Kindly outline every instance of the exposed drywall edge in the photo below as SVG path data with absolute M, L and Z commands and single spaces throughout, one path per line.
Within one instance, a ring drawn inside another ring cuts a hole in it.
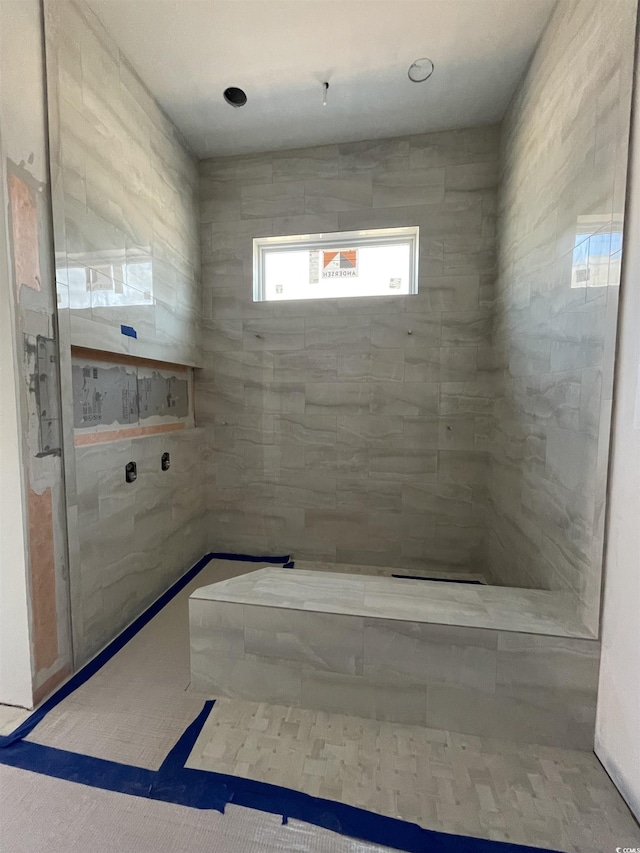
M 602 650 L 596 722 L 595 752 L 634 814 L 640 821 L 640 723 L 638 716 L 640 705 L 640 623 L 637 617 L 640 598 L 640 533 L 638 527 L 640 508 L 640 426 L 635 420 L 640 392 L 640 341 L 638 337 L 640 318 L 640 63 L 637 49 L 635 67 L 632 126 L 625 226 L 626 235 L 621 286 L 620 320 L 615 378 L 611 462 L 610 469 L 602 626 Z
M 53 435 L 58 420 L 59 399 L 55 348 L 56 326 L 48 178 L 47 134 L 44 113 L 42 13 L 41 0 L 26 0 L 16 3 L 0 2 L 2 20 L 0 28 L 0 60 L 2 64 L 1 120 L 3 129 L 4 195 L 7 239 L 0 232 L 7 254 L 5 266 L 9 273 L 16 382 L 14 396 L 17 406 L 22 452 L 21 464 L 25 547 L 27 610 L 29 619 L 32 692 L 46 683 L 52 686 L 70 660 L 67 586 L 66 581 L 66 530 L 59 444 L 40 443 L 43 435 Z M 43 496 L 48 490 L 51 497 L 50 512 L 33 514 L 28 536 L 26 520 L 27 495 Z M 42 363 L 48 367 L 41 372 L 35 356 L 39 341 L 46 340 L 51 346 Z M 43 434 L 40 392 L 46 387 L 48 423 Z M 40 644 L 59 650 L 55 660 L 49 665 L 50 653 L 37 650 L 38 636 Z M 54 619 L 44 632 L 38 618 Z M 52 561 L 56 584 L 50 584 Z M 42 537 L 46 543 L 32 541 L 30 536 Z M 49 578 L 43 587 L 43 572 Z
M 9 269 L 7 204 L 5 160 L 0 136 L 0 400 L 0 457 L 3 483 L 0 492 L 0 648 L 0 702 L 28 708 L 32 707 L 32 666 L 30 644 L 28 566 L 21 435 L 18 407 L 18 387 L 13 315 L 13 302 Z M 3 89 L 0 81 L 0 96 Z
M 42 84 L 42 95 L 41 116 L 43 124 L 44 164 L 45 173 L 43 183 L 46 187 L 46 216 L 48 223 L 46 247 L 49 258 L 49 269 L 53 300 L 53 324 L 55 355 L 57 363 L 55 391 L 57 395 L 60 433 L 60 446 L 62 442 L 62 436 L 64 401 L 60 371 L 60 351 L 59 324 L 55 250 L 54 245 L 54 216 L 51 171 L 50 138 L 48 103 L 48 83 L 45 50 L 44 9 L 43 0 L 37 0 L 40 70 L 39 76 Z M 33 702 L 35 706 L 59 685 L 72 673 L 74 665 L 74 653 L 72 635 L 69 569 L 69 526 L 67 520 L 67 490 L 64 459 L 61 446 L 57 450 L 61 454 L 60 487 L 60 497 L 57 508 L 61 521 L 62 530 L 60 530 L 63 566 L 62 577 L 64 584 L 60 584 L 57 591 L 58 605 L 57 621 L 59 633 L 63 617 L 65 622 L 64 637 L 66 652 L 61 667 L 52 672 L 44 673 L 36 673 L 33 688 Z M 60 602 L 60 598 L 64 598 L 64 618 Z
M 58 312 L 59 381 L 62 404 L 61 408 L 63 475 L 65 487 L 67 535 L 68 583 L 73 668 L 76 666 L 76 650 L 81 647 L 82 639 L 81 621 L 74 611 L 74 600 L 80 585 L 80 554 L 78 530 L 78 510 L 69 496 L 75 493 L 76 473 L 73 434 L 73 416 L 69 409 L 69 403 L 73 398 L 71 378 L 71 348 L 68 312 Z M 48 131 L 47 148 L 48 154 L 47 165 L 52 216 L 52 229 L 54 257 L 56 245 L 60 243 L 60 230 L 64 228 L 64 221 L 59 212 L 64 210 L 61 171 L 55 153 L 60 150 L 61 142 L 59 113 L 57 109 L 58 97 L 58 70 L 55 40 L 58 35 L 50 5 L 46 0 L 41 0 L 41 26 L 44 69 L 45 119 Z M 57 265 L 54 261 L 54 271 L 57 291 Z

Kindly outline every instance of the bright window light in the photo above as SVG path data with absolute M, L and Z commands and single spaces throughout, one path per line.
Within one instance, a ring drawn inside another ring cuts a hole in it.
M 417 293 L 419 227 L 400 228 L 254 239 L 254 301 L 281 301 L 324 298 L 390 296 L 405 295 Z

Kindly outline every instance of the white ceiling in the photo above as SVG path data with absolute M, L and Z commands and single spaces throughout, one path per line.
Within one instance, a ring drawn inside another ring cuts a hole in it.
M 482 124 L 500 120 L 556 0 L 88 0 L 134 67 L 200 157 L 360 140 Z M 431 80 L 420 84 L 410 82 L 406 74 L 413 59 L 428 55 L 436 66 Z M 225 103 L 221 94 L 227 86 L 239 86 L 247 92 L 248 104 L 237 110 Z M 330 82 L 327 107 L 322 107 L 322 81 Z

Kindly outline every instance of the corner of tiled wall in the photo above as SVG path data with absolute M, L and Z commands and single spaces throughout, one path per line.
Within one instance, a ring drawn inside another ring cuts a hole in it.
M 635 0 L 618 0 L 613 4 L 560 0 L 504 120 L 499 216 L 498 265 L 495 306 L 494 349 L 500 363 L 494 439 L 490 453 L 488 559 L 501 582 L 566 592 L 593 633 L 597 632 L 601 581 L 604 512 L 617 314 L 617 301 L 632 78 Z

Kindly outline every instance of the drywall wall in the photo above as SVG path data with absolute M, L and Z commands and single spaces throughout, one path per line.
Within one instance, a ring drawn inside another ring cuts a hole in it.
M 497 382 L 495 431 L 490 455 L 488 559 L 500 582 L 565 591 L 577 604 L 589 629 L 597 631 L 602 560 L 604 509 L 626 171 L 636 0 L 560 0 L 504 120 L 498 226 L 498 272 L 495 297 L 494 352 Z
M 482 568 L 483 505 L 486 470 L 485 443 L 493 405 L 492 376 L 487 367 L 493 288 L 496 190 L 499 128 L 491 126 L 426 135 L 203 161 L 200 165 L 204 368 L 196 379 L 196 411 L 207 432 L 210 548 L 255 553 L 275 552 L 339 562 L 461 571 Z M 253 237 L 405 226 L 420 226 L 419 294 L 411 296 L 258 303 L 253 302 L 252 243 Z
M 602 652 L 598 698 L 595 751 L 636 816 L 640 820 L 640 620 L 638 616 L 640 599 L 640 429 L 640 70 L 636 59 L 634 122 L 631 152 L 625 250 L 621 288 L 620 325 L 614 396 L 614 409 L 604 581 L 604 602 L 602 624 Z
M 11 504 L 3 510 L 3 534 L 2 557 L 2 629 L 10 634 L 2 639 L 2 701 L 31 706 L 54 688 L 72 669 L 64 490 L 60 432 L 60 402 L 56 329 L 56 293 L 53 267 L 47 157 L 42 44 L 41 9 L 37 0 L 26 0 L 22 3 L 0 3 L 0 122 L 2 137 L 0 176 L 2 184 L 2 286 L 3 500 Z
M 205 552 L 204 434 L 194 427 L 194 419 L 159 416 L 125 424 L 114 421 L 93 430 L 85 423 L 74 429 L 74 412 L 88 407 L 81 388 L 74 395 L 72 346 L 114 354 L 113 370 L 125 363 L 136 382 L 170 370 L 198 363 L 200 290 L 197 206 L 197 167 L 175 127 L 165 116 L 102 25 L 84 3 L 71 0 L 48 0 L 44 2 L 58 300 L 59 304 L 64 421 L 73 636 L 76 664 L 81 664 L 109 640 Z M 139 475 L 134 483 L 125 482 L 125 465 L 136 462 Z M 171 469 L 161 471 L 161 456 L 170 453 Z M 100 365 L 85 354 L 83 364 Z M 101 429 L 112 430 L 106 442 Z
M 21 450 L 21 434 L 17 400 L 18 369 L 14 339 L 14 308 L 11 290 L 7 245 L 9 236 L 6 215 L 7 206 L 4 188 L 4 170 L 0 169 L 0 316 L 0 396 L 4 402 L 0 409 L 0 456 L 3 475 L 3 487 L 0 491 L 0 552 L 2 556 L 2 569 L 0 573 L 0 702 L 29 708 L 32 703 L 32 672 L 30 646 L 28 567 L 28 555 L 25 531 L 24 493 Z M 4 19 L 4 4 L 0 2 L 0 27 Z M 0 162 L 4 164 L 4 153 L 0 134 Z M 0 75 L 0 99 L 3 91 Z

